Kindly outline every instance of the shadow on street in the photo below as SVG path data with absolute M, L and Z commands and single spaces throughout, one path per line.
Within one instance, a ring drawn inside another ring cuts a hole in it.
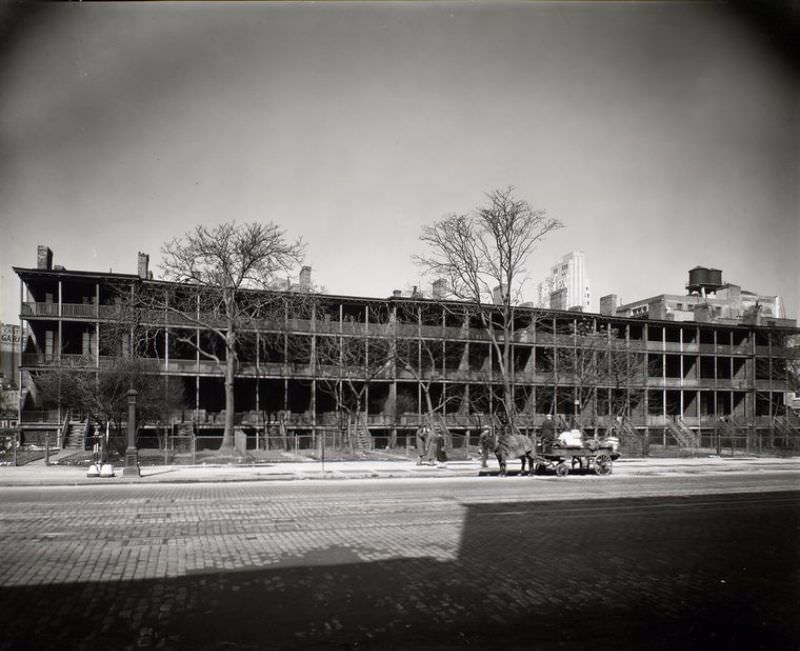
M 422 648 L 791 649 L 800 638 L 800 492 L 613 500 L 468 504 L 456 561 L 442 561 L 431 558 L 363 562 L 369 550 L 334 547 L 302 557 L 287 556 L 273 566 L 150 580 L 42 585 L 3 589 L 0 601 L 5 619 L 1 649 L 82 648 L 181 648 L 204 649 L 324 648 L 418 649 Z

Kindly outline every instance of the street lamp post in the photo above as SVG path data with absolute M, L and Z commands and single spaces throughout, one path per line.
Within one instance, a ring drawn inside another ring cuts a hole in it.
M 128 429 L 127 446 L 125 456 L 125 466 L 123 470 L 123 476 L 133 476 L 140 477 L 140 471 L 138 463 L 138 453 L 135 442 L 136 424 L 136 406 L 137 390 L 131 389 L 127 392 L 128 402 Z

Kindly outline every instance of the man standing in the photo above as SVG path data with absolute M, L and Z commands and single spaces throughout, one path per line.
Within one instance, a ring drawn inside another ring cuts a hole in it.
M 425 457 L 427 456 L 428 438 L 428 431 L 426 427 L 421 426 L 417 428 L 416 437 L 416 447 L 418 456 L 417 465 L 423 465 Z
M 540 437 L 541 443 L 541 448 L 543 453 L 547 453 L 551 452 L 553 442 L 555 438 L 555 425 L 550 414 L 548 414 L 542 424 Z
M 481 468 L 488 468 L 488 457 L 491 441 L 490 427 L 484 426 L 479 437 L 479 444 L 481 452 Z

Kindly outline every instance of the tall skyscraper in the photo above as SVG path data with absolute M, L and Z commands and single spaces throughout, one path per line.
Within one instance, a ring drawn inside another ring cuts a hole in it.
M 539 283 L 537 290 L 537 307 L 549 309 L 578 309 L 589 312 L 591 298 L 589 278 L 586 269 L 585 254 L 581 251 L 572 251 L 564 256 L 551 267 L 550 274 Z

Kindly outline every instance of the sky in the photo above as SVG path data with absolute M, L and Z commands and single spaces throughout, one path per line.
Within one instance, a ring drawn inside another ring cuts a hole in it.
M 51 246 L 55 263 L 71 269 L 136 273 L 137 251 L 148 252 L 157 277 L 161 244 L 199 224 L 214 225 L 224 221 L 274 221 L 305 240 L 315 282 L 334 294 L 388 296 L 393 289 L 429 285 L 412 262 L 422 227 L 449 213 L 467 213 L 483 204 L 487 191 L 507 187 L 566 226 L 542 242 L 529 261 L 525 298 L 533 301 L 537 284 L 556 260 L 571 250 L 585 251 L 595 311 L 600 296 L 615 292 L 623 303 L 663 293 L 684 293 L 689 269 L 699 264 L 723 269 L 723 280 L 760 293 L 783 295 L 789 317 L 800 317 L 800 111 L 798 68 L 767 27 L 722 3 L 257 3 L 87 3 L 4 5 L 0 25 L 0 320 L 17 322 L 20 283 L 10 266 L 35 267 L 37 244 Z

